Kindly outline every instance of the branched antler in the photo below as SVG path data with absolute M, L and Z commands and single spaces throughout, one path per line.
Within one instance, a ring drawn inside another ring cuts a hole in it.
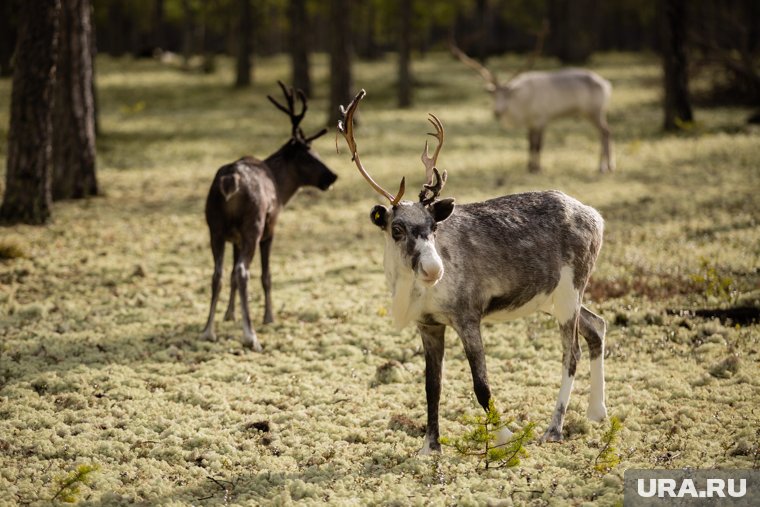
M 436 133 L 429 133 L 427 134 L 434 137 L 439 141 L 432 157 L 429 156 L 429 149 L 428 141 L 425 142 L 425 147 L 421 156 L 421 160 L 425 168 L 426 173 L 425 182 L 419 196 L 420 202 L 427 204 L 433 202 L 438 195 L 445 184 L 447 179 L 447 174 L 445 170 L 441 175 L 436 167 L 437 159 L 444 142 L 444 129 L 442 123 L 434 114 L 430 113 L 428 120 L 436 129 Z
M 429 155 L 428 150 L 428 141 L 426 140 L 424 149 L 421 158 L 426 170 L 426 183 L 430 184 L 433 174 L 433 169 L 436 164 L 438 156 L 442 147 L 444 140 L 444 130 L 441 122 L 434 114 L 430 113 L 428 120 L 435 128 L 437 133 L 427 133 L 438 140 L 438 145 L 435 150 L 432 159 Z
M 489 87 L 496 88 L 499 86 L 498 78 L 486 67 L 470 57 L 457 47 L 453 37 L 450 41 L 450 50 L 454 56 L 456 56 L 462 63 L 479 73 L 486 82 Z
M 353 117 L 358 107 L 359 101 L 366 95 L 366 91 L 362 88 L 347 107 L 340 106 L 340 112 L 342 117 L 338 122 L 338 130 L 345 138 L 354 161 L 359 171 L 375 191 L 389 200 L 392 206 L 396 206 L 400 202 L 405 190 L 405 178 L 402 178 L 399 189 L 395 197 L 382 188 L 369 174 L 363 166 L 360 160 L 353 131 Z
M 299 125 L 303 119 L 308 108 L 306 96 L 301 89 L 294 90 L 292 87 L 288 88 L 282 81 L 277 81 L 282 90 L 286 100 L 287 107 L 281 104 L 270 95 L 266 96 L 277 108 L 289 116 L 291 121 L 292 129 L 291 136 L 307 144 L 326 133 L 328 129 L 323 129 L 310 137 L 306 137 Z M 295 108 L 295 96 L 299 98 L 302 104 L 301 112 L 296 115 Z
M 545 39 L 550 30 L 549 20 L 544 19 L 540 30 L 536 34 L 536 44 L 525 66 L 513 73 L 509 80 L 510 81 L 520 74 L 533 68 L 535 64 L 536 59 L 541 55 Z
M 423 187 L 419 195 L 420 202 L 424 205 L 428 205 L 435 201 L 435 200 L 439 195 L 447 180 L 447 173 L 445 169 L 441 175 L 437 168 L 433 167 L 432 171 L 433 175 L 433 181 L 423 184 Z

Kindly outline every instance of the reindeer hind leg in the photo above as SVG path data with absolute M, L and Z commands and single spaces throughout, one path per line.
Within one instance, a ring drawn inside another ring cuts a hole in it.
M 598 422 L 604 420 L 608 414 L 605 404 L 604 355 L 605 345 L 606 324 L 603 318 L 593 313 L 582 305 L 579 320 L 579 333 L 584 336 L 588 346 L 590 359 L 590 396 L 587 414 L 588 419 Z
M 211 247 L 214 260 L 214 271 L 212 277 L 212 282 L 211 287 L 212 291 L 210 307 L 209 313 L 206 325 L 202 334 L 203 339 L 211 341 L 216 341 L 216 336 L 214 330 L 214 318 L 222 283 L 223 267 L 225 245 L 225 241 L 223 237 L 219 235 L 212 235 L 211 240 Z

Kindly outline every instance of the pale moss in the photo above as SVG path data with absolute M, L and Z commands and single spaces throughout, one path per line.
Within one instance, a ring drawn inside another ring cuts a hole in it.
M 417 457 L 425 422 L 424 357 L 416 330 L 393 331 L 386 311 L 390 303 L 382 266 L 382 235 L 366 218 L 376 200 L 343 151 L 336 155 L 330 138 L 315 141 L 315 148 L 340 177 L 331 192 L 300 192 L 280 216 L 272 259 L 275 324 L 264 327 L 258 257 L 251 266 L 251 314 L 266 351 L 260 355 L 242 350 L 240 321 L 221 322 L 229 287 L 230 249 L 228 245 L 216 343 L 198 341 L 208 308 L 212 264 L 203 215 L 204 196 L 216 168 L 247 152 L 264 158 L 287 138 L 290 125 L 264 98 L 289 71 L 289 59 L 281 56 L 259 58 L 255 88 L 241 93 L 230 88 L 234 62 L 221 57 L 216 75 L 187 74 L 147 61 L 98 59 L 103 136 L 99 139 L 99 175 L 106 198 L 57 204 L 54 222 L 44 228 L 8 227 L 1 233 L 22 238 L 32 256 L 0 264 L 0 489 L 13 501 L 39 503 L 57 473 L 87 462 L 105 462 L 87 493 L 88 503 L 186 505 L 214 493 L 208 503 L 223 503 L 223 494 L 206 476 L 237 481 L 229 505 L 314 504 L 499 505 L 619 504 L 623 488 L 610 477 L 588 477 L 582 473 L 599 450 L 584 444 L 610 423 L 588 423 L 589 363 L 585 343 L 566 422 L 573 435 L 562 445 L 531 445 L 517 472 L 501 469 L 482 474 L 448 450 L 438 457 Z M 689 275 L 702 270 L 701 258 L 708 258 L 718 276 L 730 276 L 740 292 L 736 301 L 756 303 L 759 230 L 754 225 L 760 198 L 755 189 L 759 131 L 724 134 L 721 129 L 744 121 L 745 111 L 731 107 L 697 111 L 706 129 L 686 136 L 660 136 L 659 62 L 650 57 L 623 54 L 595 55 L 594 68 L 614 83 L 611 121 L 621 171 L 601 178 L 597 174 L 598 140 L 592 126 L 566 118 L 546 129 L 543 175 L 526 174 L 527 144 L 524 131 L 499 129 L 478 80 L 444 54 L 432 53 L 414 63 L 421 83 L 414 108 L 401 111 L 393 107 L 393 58 L 356 65 L 356 83 L 368 89 L 358 141 L 374 176 L 383 183 L 406 177 L 410 189 L 422 180 L 419 158 L 429 110 L 440 116 L 449 134 L 441 159 L 450 173 L 445 193 L 463 203 L 511 192 L 558 188 L 600 209 L 606 220 L 605 241 L 585 304 L 607 319 L 607 407 L 626 427 L 618 447 L 624 462 L 615 469 L 651 467 L 660 455 L 677 455 L 668 466 L 752 468 L 754 389 L 759 386 L 756 326 L 740 327 L 664 313 L 710 304 L 703 292 L 691 292 Z M 561 343 L 555 321 L 536 314 L 515 322 L 482 327 L 492 391 L 500 409 L 546 429 L 560 384 Z M 448 329 L 440 419 L 442 435 L 458 433 L 460 414 L 480 411 L 472 391 L 472 377 L 458 337 Z M 317 90 L 304 123 L 307 131 L 320 125 L 327 106 L 327 57 L 317 53 L 313 68 Z M 403 364 L 403 381 L 373 386 L 378 367 L 392 360 Z M 734 352 L 742 359 L 736 374 L 718 379 L 708 371 Z M 8 123 L 10 81 L 0 79 L 0 124 Z M 249 422 L 270 420 L 273 430 L 262 435 L 245 429 Z M 511 55 L 492 61 L 499 69 L 516 68 L 520 58 Z M 408 418 L 408 432 L 388 428 L 397 413 Z M 0 141 L 0 173 L 7 158 L 5 141 Z M 143 101 L 144 110 L 122 113 Z

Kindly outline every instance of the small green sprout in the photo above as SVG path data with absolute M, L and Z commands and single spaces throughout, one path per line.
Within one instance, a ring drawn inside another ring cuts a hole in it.
M 59 500 L 66 503 L 75 503 L 77 500 L 76 496 L 79 494 L 81 484 L 90 484 L 91 478 L 91 473 L 99 469 L 98 465 L 79 465 L 75 470 L 66 475 L 60 476 L 56 478 L 56 486 L 58 489 L 51 501 Z
M 495 445 L 496 433 L 507 426 L 511 421 L 503 422 L 491 399 L 488 412 L 484 415 L 472 416 L 463 416 L 462 423 L 474 427 L 459 437 L 453 438 L 442 437 L 439 441 L 443 445 L 454 447 L 459 454 L 465 456 L 477 456 L 484 464 L 485 469 L 494 468 L 514 467 L 520 464 L 520 458 L 527 457 L 528 453 L 524 446 L 528 442 L 534 438 L 535 423 L 528 423 L 523 429 L 516 433 L 504 444 Z
M 594 462 L 594 469 L 601 473 L 606 473 L 620 463 L 620 458 L 616 451 L 616 445 L 622 425 L 618 417 L 612 416 L 610 422 L 610 427 L 603 435 L 601 439 L 602 447 Z

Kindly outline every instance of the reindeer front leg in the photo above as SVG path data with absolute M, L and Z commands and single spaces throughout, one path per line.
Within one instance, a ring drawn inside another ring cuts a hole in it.
M 473 385 L 477 400 L 487 413 L 489 409 L 489 403 L 491 399 L 491 392 L 488 380 L 487 373 L 484 349 L 480 331 L 480 321 L 474 319 L 457 326 L 457 331 L 464 345 L 465 353 L 469 363 L 473 380 Z M 496 435 L 495 444 L 497 446 L 505 444 L 513 433 L 505 427 L 499 429 Z
M 421 455 L 427 455 L 433 452 L 440 452 L 439 433 L 439 406 L 442 376 L 442 370 L 445 346 L 444 338 L 445 332 L 445 325 L 432 325 L 418 324 L 425 354 L 425 377 L 426 381 L 425 385 L 427 405 L 427 423 L 425 439 L 423 446 L 419 453 Z

